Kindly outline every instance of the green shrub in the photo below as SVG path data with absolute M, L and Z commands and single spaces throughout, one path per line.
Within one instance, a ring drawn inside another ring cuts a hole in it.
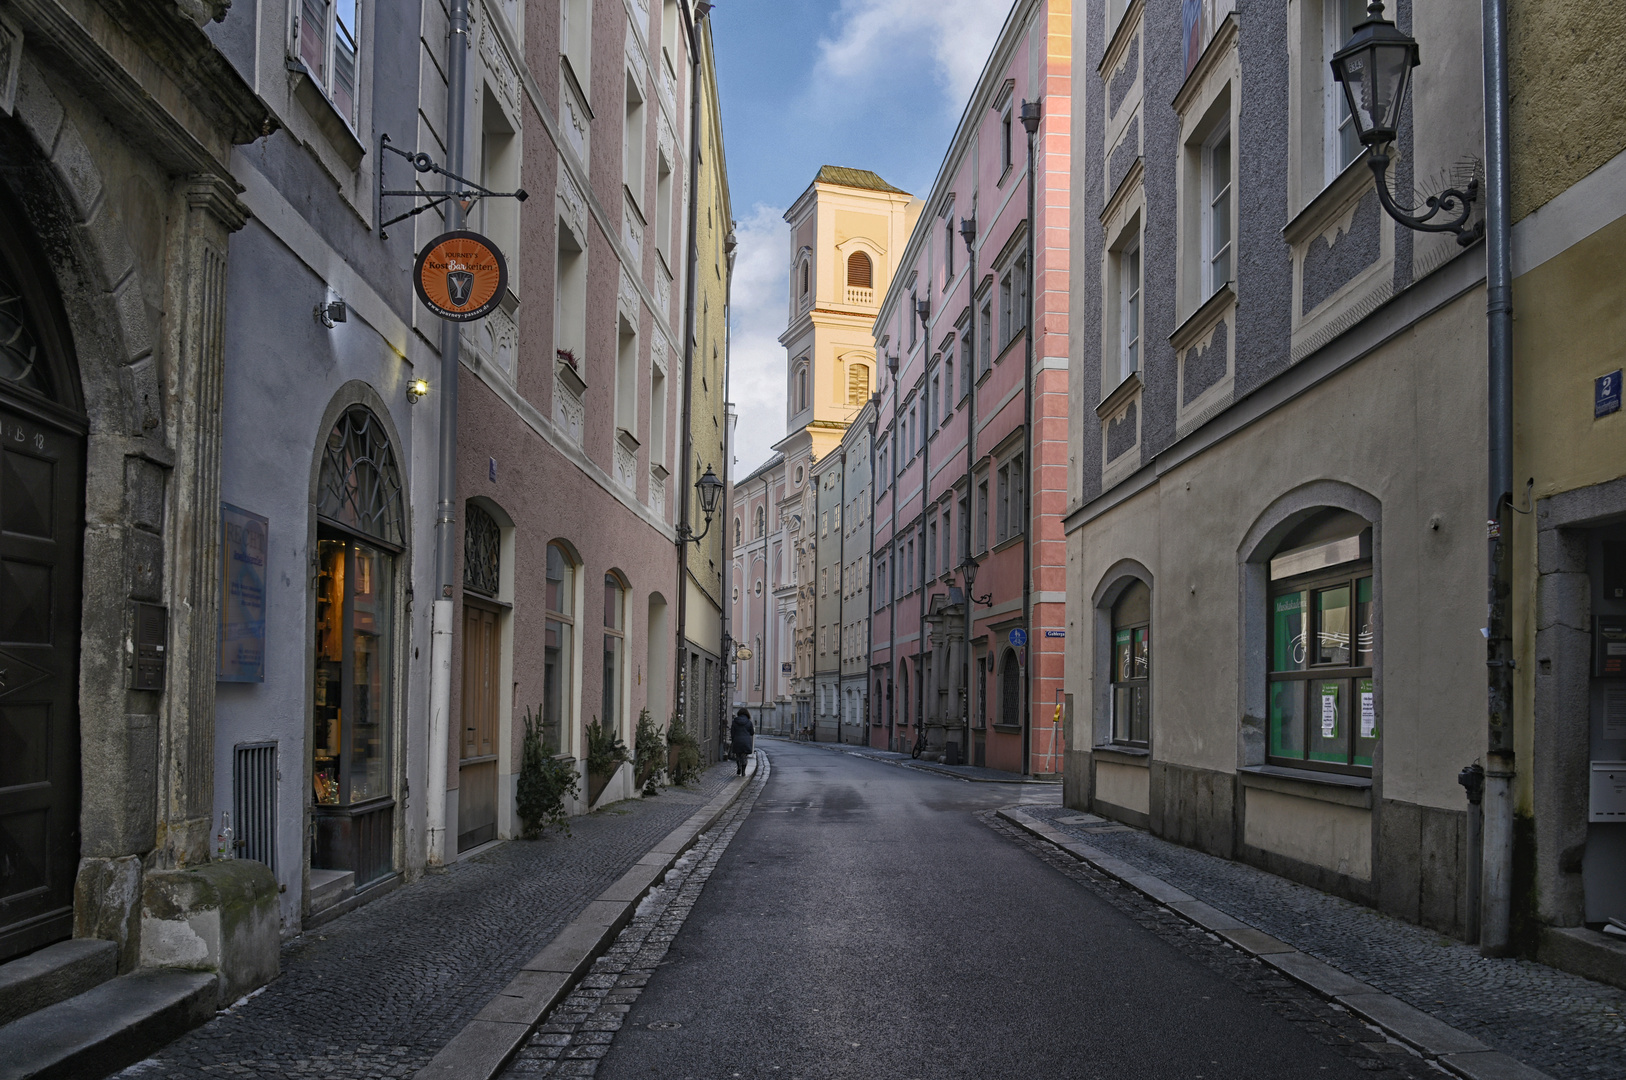
M 586 726 L 587 756 L 587 770 L 590 776 L 608 777 L 622 764 L 631 760 L 631 755 L 626 745 L 612 728 L 600 723 L 596 718 Z
M 671 752 L 671 763 L 670 772 L 672 783 L 679 785 L 688 785 L 698 778 L 701 770 L 701 757 L 698 741 L 685 725 L 674 716 L 668 727 L 667 744 Z
M 524 718 L 525 732 L 522 744 L 522 761 L 516 789 L 516 809 L 521 821 L 522 837 L 535 840 L 549 824 L 558 825 L 569 835 L 568 816 L 564 801 L 579 796 L 579 781 L 574 758 L 547 755 L 543 747 L 543 720 L 528 707 Z
M 635 738 L 634 758 L 636 779 L 646 797 L 658 794 L 661 777 L 667 766 L 667 743 L 652 718 L 647 707 L 640 712 Z

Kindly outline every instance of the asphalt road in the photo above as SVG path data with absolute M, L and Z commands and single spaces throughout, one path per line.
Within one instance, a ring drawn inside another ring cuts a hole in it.
M 1356 1077 L 1381 1064 L 1348 1052 L 1349 1039 L 1261 994 L 1236 960 L 1231 972 L 1155 932 L 974 815 L 1039 794 L 1033 785 L 975 784 L 813 748 L 763 740 L 773 766 L 767 785 L 596 1071 L 608 1078 L 895 1078 L 994 1077 L 1165 1078 L 1254 1080 Z

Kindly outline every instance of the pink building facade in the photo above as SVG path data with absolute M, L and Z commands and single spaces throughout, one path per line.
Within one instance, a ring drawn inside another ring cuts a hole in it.
M 1067 472 L 1068 175 L 1069 164 L 1071 13 L 1070 0 L 1020 0 L 1014 5 L 967 107 L 874 323 L 877 356 L 885 358 L 878 383 L 868 741 L 873 746 L 906 751 L 923 742 L 925 756 L 1032 775 L 1061 772 L 1066 555 L 1062 530 Z M 1033 153 L 1031 237 L 1025 102 L 1039 106 Z M 969 598 L 965 586 L 967 556 L 977 569 Z

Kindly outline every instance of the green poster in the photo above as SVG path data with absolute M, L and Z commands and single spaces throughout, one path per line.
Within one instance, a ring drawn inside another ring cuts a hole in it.
M 1321 737 L 1325 739 L 1337 738 L 1337 729 L 1339 684 L 1335 682 L 1321 683 L 1320 697 L 1321 701 Z

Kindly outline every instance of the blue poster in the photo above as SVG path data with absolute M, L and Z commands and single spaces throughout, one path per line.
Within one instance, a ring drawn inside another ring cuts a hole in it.
M 222 572 L 217 670 L 218 682 L 263 682 L 266 627 L 266 578 L 268 547 L 268 519 L 222 502 Z

